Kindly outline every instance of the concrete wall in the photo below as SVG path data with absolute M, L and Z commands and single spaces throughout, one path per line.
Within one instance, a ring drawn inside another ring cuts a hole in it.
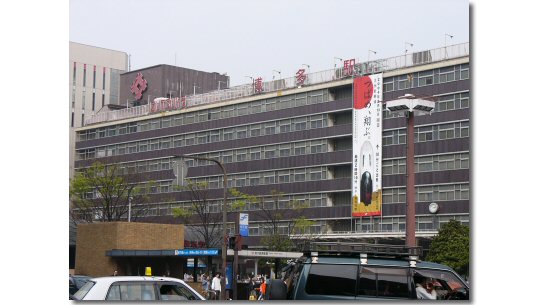
M 106 251 L 114 249 L 143 250 L 182 249 L 184 241 L 184 225 L 178 225 L 129 222 L 107 222 L 105 223 L 79 224 L 77 231 L 77 246 L 75 270 L 75 274 L 83 274 L 93 276 L 103 276 L 112 275 L 113 271 L 120 269 L 116 262 L 113 258 L 106 256 Z

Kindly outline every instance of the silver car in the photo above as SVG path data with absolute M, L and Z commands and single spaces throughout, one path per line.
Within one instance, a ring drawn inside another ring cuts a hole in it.
M 173 301 L 190 300 L 206 300 L 202 296 L 182 280 L 174 278 L 166 277 L 138 276 L 110 276 L 104 277 L 92 278 L 74 294 L 73 299 L 78 300 L 96 300 L 119 301 L 165 301 L 169 300 Z

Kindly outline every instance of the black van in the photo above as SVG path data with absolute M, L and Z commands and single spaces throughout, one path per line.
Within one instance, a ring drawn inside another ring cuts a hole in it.
M 280 300 L 374 300 L 432 299 L 445 300 L 469 300 L 469 287 L 466 281 L 451 268 L 440 264 L 419 261 L 418 258 L 422 251 L 420 247 L 410 247 L 387 245 L 328 243 L 318 243 L 320 250 L 314 251 L 306 251 L 304 256 L 288 264 L 283 270 L 285 274 L 282 280 L 273 280 L 267 289 L 267 299 Z

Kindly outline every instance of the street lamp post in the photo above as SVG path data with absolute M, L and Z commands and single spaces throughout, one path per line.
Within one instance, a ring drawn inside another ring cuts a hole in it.
M 227 225 L 226 227 L 227 219 L 227 176 L 225 168 L 220 161 L 215 159 L 200 157 L 180 155 L 177 155 L 173 157 L 182 158 L 187 158 L 191 159 L 204 160 L 216 163 L 220 168 L 223 174 L 223 189 L 224 189 L 222 210 L 223 224 L 223 236 L 222 245 L 221 249 L 222 251 L 221 282 L 221 287 L 220 300 L 225 300 L 226 282 L 226 276 L 227 254 Z
M 414 188 L 415 182 L 414 159 L 414 115 L 427 114 L 431 114 L 435 106 L 435 102 L 422 99 L 417 99 L 413 94 L 406 94 L 406 95 L 396 100 L 386 102 L 386 108 L 391 112 L 404 113 L 406 116 L 407 126 L 406 155 L 406 246 L 411 247 L 416 246 L 415 229 L 415 192 Z

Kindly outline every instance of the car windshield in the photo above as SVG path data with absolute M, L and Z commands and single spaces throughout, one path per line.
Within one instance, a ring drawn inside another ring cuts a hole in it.
M 76 281 L 76 286 L 79 287 L 80 287 L 86 283 L 90 278 L 91 277 L 74 277 L 75 283 Z
M 84 297 L 88 292 L 95 284 L 96 283 L 92 281 L 88 281 L 74 294 L 73 298 L 76 300 L 82 300 Z

